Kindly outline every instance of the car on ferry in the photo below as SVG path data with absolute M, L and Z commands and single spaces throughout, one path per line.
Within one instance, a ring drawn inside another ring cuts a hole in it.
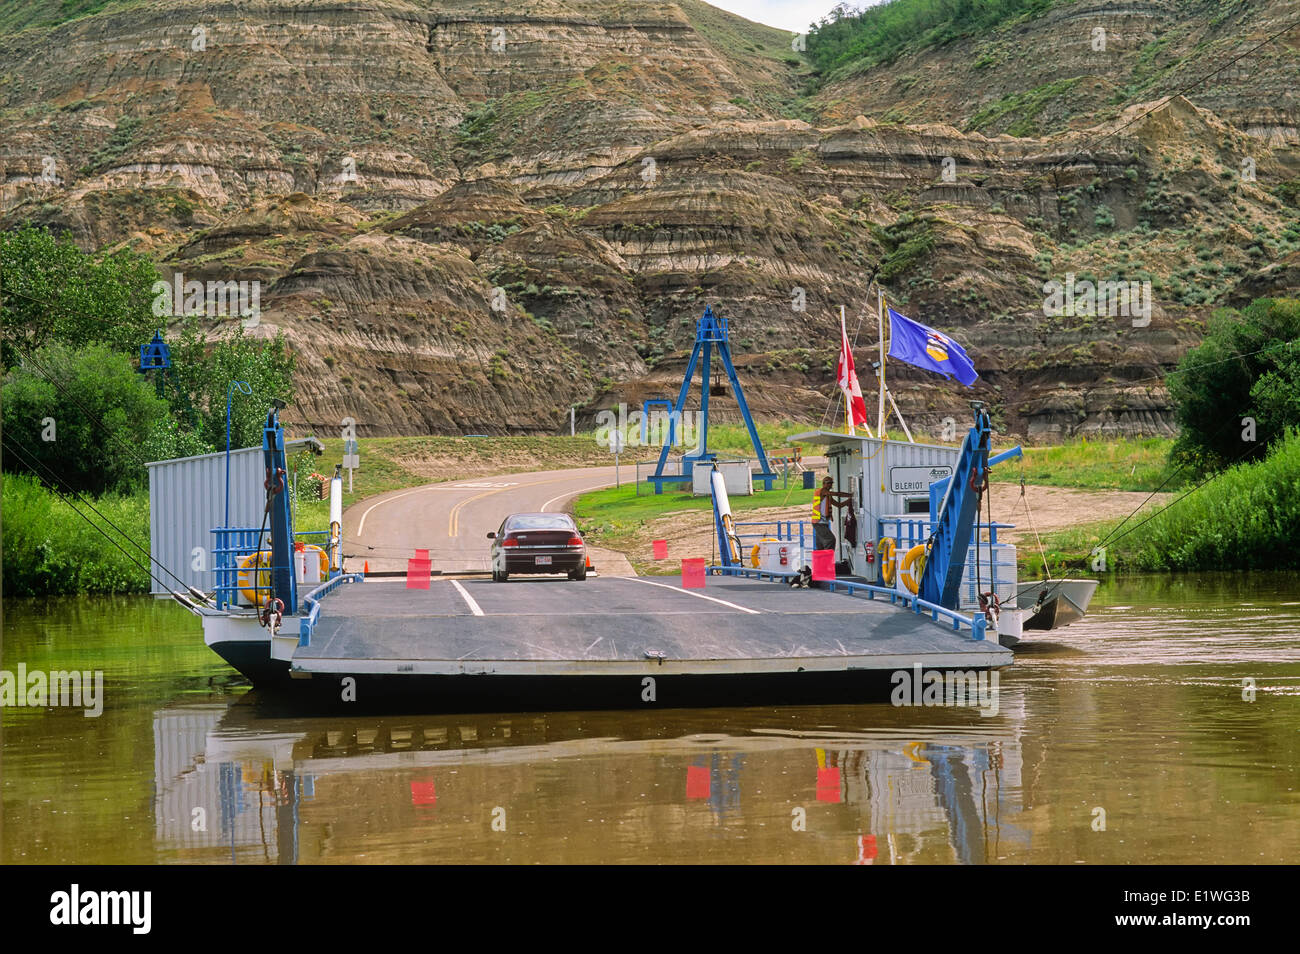
M 587 572 L 587 556 L 585 542 L 572 517 L 562 513 L 539 513 L 514 513 L 504 518 L 498 530 L 487 534 L 491 541 L 492 578 L 494 582 L 506 582 L 511 574 L 567 573 L 569 580 L 585 580 Z

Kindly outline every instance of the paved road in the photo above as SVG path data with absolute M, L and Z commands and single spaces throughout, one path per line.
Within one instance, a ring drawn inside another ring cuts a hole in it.
M 344 514 L 344 554 L 351 555 L 346 564 L 349 570 L 359 570 L 367 560 L 372 571 L 403 570 L 416 548 L 429 549 L 434 568 L 445 572 L 490 570 L 488 531 L 495 531 L 505 515 L 515 512 L 562 511 L 579 493 L 615 484 L 615 469 L 611 466 L 482 477 L 431 484 L 369 498 L 350 507 Z M 593 551 L 592 557 L 598 571 L 606 575 L 632 572 L 624 557 L 604 551 Z M 629 468 L 622 468 L 622 478 L 629 478 Z

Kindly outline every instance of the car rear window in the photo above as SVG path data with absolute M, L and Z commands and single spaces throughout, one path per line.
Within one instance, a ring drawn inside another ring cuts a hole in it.
M 519 530 L 574 529 L 574 522 L 566 515 L 533 514 L 514 516 L 507 520 L 507 529 Z

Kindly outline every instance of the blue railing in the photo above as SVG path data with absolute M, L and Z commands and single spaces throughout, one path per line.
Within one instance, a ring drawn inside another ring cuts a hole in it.
M 749 540 L 755 543 L 764 538 L 774 538 L 783 542 L 798 542 L 802 548 L 811 544 L 812 536 L 809 523 L 805 521 L 784 520 L 786 521 L 767 521 L 739 522 L 732 524 L 738 531 L 742 528 L 773 528 L 735 534 L 744 547 Z
M 932 522 L 928 516 L 924 517 L 895 516 L 878 518 L 878 537 L 891 536 L 905 549 L 928 541 L 932 530 Z M 1014 524 L 995 522 L 991 524 L 977 523 L 972 532 L 971 546 L 975 544 L 978 534 L 984 530 L 988 530 L 990 538 L 987 544 L 997 545 L 997 530 L 1002 529 L 1014 529 Z
M 910 608 L 917 614 L 926 613 L 936 622 L 942 617 L 951 621 L 952 629 L 958 633 L 963 625 L 969 630 L 973 639 L 978 641 L 986 638 L 987 621 L 983 615 L 968 617 L 941 606 L 901 592 L 897 589 L 844 580 L 822 580 L 817 583 L 832 592 L 842 591 L 851 596 L 864 596 L 868 599 L 888 599 L 891 604 L 901 603 Z M 743 567 L 726 567 L 714 565 L 707 568 L 709 575 L 744 577 L 762 580 L 788 580 L 798 574 L 789 572 L 754 569 Z
M 364 576 L 360 574 L 341 574 L 318 586 L 305 596 L 302 601 L 307 611 L 300 619 L 300 630 L 299 647 L 309 646 L 312 633 L 319 617 L 321 605 L 320 600 L 339 586 L 345 583 L 359 583 L 364 581 Z
M 968 605 L 977 605 L 978 597 L 974 568 L 976 557 L 980 557 L 981 567 L 988 567 L 988 575 L 980 578 L 980 584 L 996 594 L 1003 600 L 1014 598 L 1017 570 L 1016 562 L 999 560 L 997 533 L 998 529 L 1013 529 L 1013 524 L 995 522 L 991 524 L 976 524 L 972 532 L 970 547 L 967 552 L 966 566 L 970 569 L 970 579 L 963 584 L 960 598 Z M 878 521 L 878 537 L 890 537 L 896 540 L 899 557 L 913 547 L 928 542 L 932 529 L 932 521 L 927 517 L 882 517 Z M 989 541 L 979 541 L 979 534 L 985 530 L 989 532 Z
M 270 585 L 256 585 L 263 573 L 269 578 L 274 567 L 269 563 L 247 570 L 252 586 L 239 586 L 240 562 L 258 550 L 260 540 L 262 552 L 270 553 L 270 532 L 261 528 L 243 527 L 212 528 L 216 541 L 213 553 L 216 578 L 215 595 L 217 607 L 222 610 L 238 605 L 240 590 L 269 591 Z M 294 537 L 328 536 L 328 531 L 299 531 Z

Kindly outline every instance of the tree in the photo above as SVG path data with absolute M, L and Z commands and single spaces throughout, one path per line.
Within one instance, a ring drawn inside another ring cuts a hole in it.
M 125 250 L 93 257 L 81 251 L 68 235 L 57 237 L 44 228 L 27 227 L 0 233 L 0 322 L 4 335 L 2 360 L 6 370 L 17 364 L 20 354 L 29 354 L 54 341 L 77 345 L 101 341 L 117 352 L 129 355 L 150 339 L 158 321 L 152 315 L 153 285 L 160 277 L 150 259 Z
M 177 341 L 171 344 L 172 368 L 168 373 L 169 396 L 177 420 L 195 433 L 209 451 L 223 450 L 225 446 L 225 416 L 228 390 L 231 382 L 242 381 L 250 384 L 252 395 L 236 394 L 231 404 L 231 447 L 261 446 L 264 422 L 272 400 L 291 401 L 294 393 L 295 358 L 288 350 L 282 333 L 271 339 L 254 339 L 245 336 L 241 325 L 235 322 L 222 337 L 210 338 L 203 333 L 197 321 L 189 320 L 180 328 Z
M 1181 432 L 1174 448 L 1174 458 L 1203 470 L 1218 469 L 1239 460 L 1263 454 L 1263 449 L 1281 438 L 1288 426 L 1300 426 L 1300 299 L 1258 299 L 1241 311 L 1230 309 L 1213 314 L 1204 341 L 1184 355 L 1176 372 L 1169 376 L 1168 385 Z
M 115 353 L 105 344 L 92 344 L 79 350 L 56 342 L 31 354 L 5 376 L 2 390 L 4 443 L 14 450 L 4 453 L 4 470 L 29 473 L 46 485 L 99 495 L 108 491 L 129 492 L 144 486 L 148 478 L 142 462 L 193 452 L 197 443 L 172 423 L 167 402 L 158 398 L 125 355 Z

